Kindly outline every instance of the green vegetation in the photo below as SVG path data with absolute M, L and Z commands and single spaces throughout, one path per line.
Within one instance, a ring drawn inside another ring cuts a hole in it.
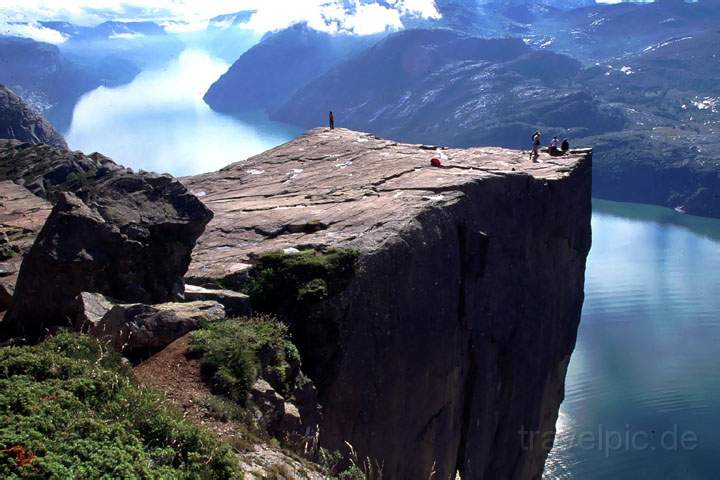
M 214 390 L 241 404 L 245 403 L 249 389 L 258 377 L 263 376 L 280 394 L 287 394 L 299 375 L 300 358 L 297 349 L 289 339 L 287 326 L 268 315 L 262 315 L 245 319 L 233 319 L 212 323 L 193 333 L 190 352 L 200 357 L 202 371 Z
M 344 291 L 352 278 L 359 252 L 348 249 L 334 249 L 323 251 L 309 249 L 297 253 L 269 252 L 259 257 L 250 275 L 250 282 L 245 292 L 250 295 L 253 307 L 258 311 L 274 313 L 290 326 L 295 343 L 303 354 L 303 369 L 320 389 L 333 377 L 339 348 L 340 327 L 337 323 L 335 313 L 327 309 L 331 308 L 327 301 Z
M 212 395 L 203 402 L 210 416 L 223 422 L 245 420 L 247 413 L 239 404 L 230 400 L 220 396 Z
M 231 449 L 183 419 L 181 414 L 168 407 L 166 399 L 162 395 L 136 385 L 127 371 L 122 368 L 116 355 L 108 352 L 95 339 L 70 333 L 58 335 L 34 347 L 13 347 L 0 349 L 0 478 L 112 478 L 219 479 L 243 478 Z
M 355 451 L 350 444 L 346 444 L 350 447 L 349 458 L 347 458 L 338 451 L 331 451 L 321 447 L 319 450 L 318 461 L 322 468 L 330 474 L 325 480 L 380 480 L 383 478 L 382 467 L 375 462 L 371 462 L 368 457 L 364 463 L 360 462 Z
M 326 251 L 306 250 L 288 255 L 282 252 L 269 252 L 259 257 L 251 274 L 251 281 L 247 291 L 251 298 L 254 308 L 260 311 L 280 313 L 329 298 L 342 291 L 350 280 L 358 254 L 356 251 L 347 249 L 335 249 Z

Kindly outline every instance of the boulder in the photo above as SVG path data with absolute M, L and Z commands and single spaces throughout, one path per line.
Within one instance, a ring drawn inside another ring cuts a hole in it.
M 54 190 L 57 202 L 20 269 L 13 305 L 0 326 L 3 336 L 21 336 L 31 340 L 41 337 L 48 328 L 55 326 L 70 326 L 75 315 L 75 298 L 83 291 L 97 292 L 125 303 L 153 304 L 181 300 L 184 290 L 183 276 L 187 270 L 194 245 L 213 214 L 178 182 L 169 177 L 113 169 L 101 174 L 88 175 L 77 194 Z
M 320 410 L 315 389 L 311 381 L 307 380 L 296 388 L 285 397 L 279 394 L 267 380 L 260 378 L 250 387 L 249 398 L 255 409 L 255 415 L 262 427 L 273 435 L 283 439 L 289 445 L 301 446 L 315 437 L 320 420 Z M 302 390 L 316 394 L 311 396 L 303 395 Z
M 227 315 L 235 317 L 246 316 L 251 314 L 250 297 L 242 293 L 230 290 L 220 289 L 218 290 L 185 284 L 185 299 L 189 301 L 216 301 L 224 306 Z
M 225 312 L 222 305 L 213 301 L 203 301 L 183 303 L 169 303 L 153 305 L 137 304 L 119 304 L 101 294 L 82 292 L 77 299 L 77 315 L 74 323 L 77 329 L 109 343 L 116 351 L 131 357 L 158 351 L 198 327 L 201 322 L 213 322 L 225 318 Z

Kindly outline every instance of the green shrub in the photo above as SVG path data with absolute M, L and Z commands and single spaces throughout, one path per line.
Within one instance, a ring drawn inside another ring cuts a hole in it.
M 332 302 L 327 301 L 344 291 L 352 278 L 359 252 L 348 249 L 334 249 L 322 251 L 310 249 L 297 253 L 269 252 L 259 257 L 250 273 L 250 279 L 245 290 L 249 294 L 254 310 L 275 314 L 290 326 L 294 342 L 303 353 L 303 369 L 313 380 L 318 388 L 322 389 L 335 375 L 341 335 L 336 312 L 332 311 Z
M 361 470 L 358 466 L 353 465 L 346 470 L 340 473 L 337 478 L 339 480 L 367 480 L 367 474 Z
M 250 387 L 261 375 L 281 394 L 288 393 L 299 372 L 299 353 L 288 337 L 287 327 L 273 317 L 264 315 L 243 319 L 233 319 L 212 323 L 199 330 L 193 332 L 190 353 L 200 357 L 202 373 L 212 386 L 214 390 L 241 404 L 245 402 Z
M 120 366 L 116 355 L 108 352 L 95 340 L 75 334 L 61 334 L 33 347 L 15 347 L 0 349 L 0 478 L 196 478 L 211 479 L 242 478 L 242 474 L 230 449 L 183 419 L 181 414 L 168 407 L 166 399 L 158 393 L 138 386 Z
M 251 273 L 251 280 L 247 290 L 254 308 L 260 311 L 278 313 L 297 308 L 301 304 L 313 303 L 335 295 L 344 289 L 351 276 L 358 253 L 349 249 L 335 249 L 326 251 L 305 250 L 298 253 L 286 254 L 282 252 L 269 252 L 259 257 Z

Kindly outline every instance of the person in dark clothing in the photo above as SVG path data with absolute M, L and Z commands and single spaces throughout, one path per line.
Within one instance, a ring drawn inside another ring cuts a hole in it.
M 329 125 L 331 130 L 334 129 L 334 125 L 335 121 L 334 115 L 332 111 L 330 111 L 329 114 Z
M 565 153 L 569 151 L 570 147 L 568 139 L 564 139 L 562 143 L 560 148 L 563 153 Z

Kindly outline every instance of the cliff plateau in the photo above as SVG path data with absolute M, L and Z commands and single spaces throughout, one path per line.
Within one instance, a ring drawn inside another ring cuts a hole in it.
M 183 179 L 183 183 L 215 214 L 195 248 L 187 278 L 206 286 L 219 284 L 257 292 L 260 283 L 280 280 L 290 287 L 278 292 L 270 306 L 289 323 L 305 369 L 317 385 L 323 411 L 320 444 L 335 451 L 350 443 L 360 455 L 382 465 L 385 477 L 396 479 L 453 478 L 458 470 L 464 479 L 540 478 L 563 394 L 565 371 L 574 346 L 583 300 L 585 261 L 591 242 L 591 151 L 582 149 L 560 158 L 541 155 L 541 163 L 530 163 L 525 153 L 499 148 L 439 149 L 430 146 L 401 144 L 354 131 L 316 129 L 292 142 L 210 174 Z M 278 279 L 281 263 L 309 255 L 311 268 L 318 268 L 318 258 L 353 251 L 351 272 L 342 271 L 343 281 L 323 286 L 322 278 L 292 288 L 292 277 Z M 442 160 L 442 167 L 430 167 L 433 156 Z M 533 441 L 521 432 L 534 432 Z

